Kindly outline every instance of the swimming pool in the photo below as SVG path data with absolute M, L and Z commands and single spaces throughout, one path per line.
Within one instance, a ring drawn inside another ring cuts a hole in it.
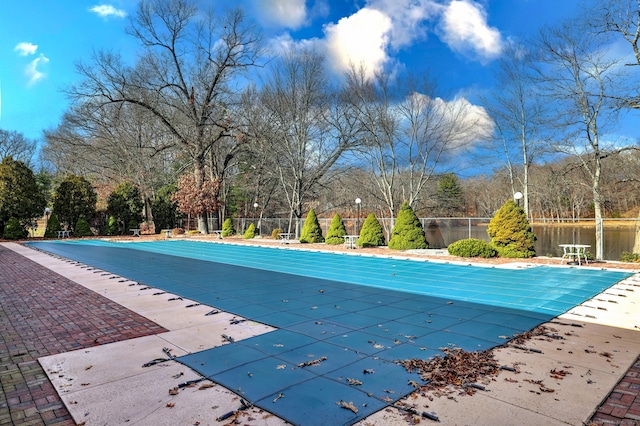
M 236 392 L 250 402 L 295 424 L 351 424 L 413 392 L 408 380 L 419 380 L 417 375 L 407 373 L 395 360 L 430 357 L 439 354 L 442 347 L 459 347 L 468 351 L 486 349 L 505 343 L 507 337 L 530 329 L 568 310 L 630 275 L 629 273 L 578 268 L 536 267 L 516 270 L 375 257 L 181 240 L 127 243 L 81 241 L 35 242 L 30 245 L 250 319 L 279 327 L 276 331 L 182 357 L 178 360 L 208 378 Z M 358 413 L 338 407 L 340 399 L 359 407 Z M 357 387 L 348 383 L 347 378 L 362 382 Z M 319 361 L 308 366 L 299 367 L 310 361 Z

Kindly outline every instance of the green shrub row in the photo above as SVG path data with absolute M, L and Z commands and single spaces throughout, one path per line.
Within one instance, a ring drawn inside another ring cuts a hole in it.
M 457 241 L 448 246 L 448 252 L 450 255 L 464 257 L 476 257 L 491 258 L 496 256 L 497 254 L 496 250 L 486 241 L 471 238 Z

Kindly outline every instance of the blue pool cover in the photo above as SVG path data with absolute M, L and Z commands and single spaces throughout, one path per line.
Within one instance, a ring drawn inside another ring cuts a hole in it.
M 228 312 L 277 327 L 276 331 L 178 358 L 184 364 L 242 396 L 245 400 L 297 425 L 351 425 L 412 392 L 412 381 L 420 382 L 417 374 L 408 373 L 395 361 L 414 358 L 427 359 L 440 354 L 443 347 L 455 347 L 470 351 L 488 349 L 505 343 L 510 336 L 524 332 L 563 313 L 630 275 L 622 272 L 577 268 L 538 267 L 515 269 L 469 266 L 384 257 L 356 256 L 333 253 L 187 241 L 165 241 L 134 243 L 119 243 L 92 240 L 28 243 L 33 247 L 84 263 Z M 353 404 L 357 411 L 341 407 L 341 401 Z

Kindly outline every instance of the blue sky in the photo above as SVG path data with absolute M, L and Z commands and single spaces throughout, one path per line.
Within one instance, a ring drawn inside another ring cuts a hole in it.
M 579 0 L 268 0 L 228 0 L 217 4 L 242 7 L 250 19 L 254 19 L 263 31 L 267 44 L 272 47 L 298 43 L 313 44 L 326 51 L 336 73 L 342 72 L 349 60 L 367 65 L 368 69 L 407 70 L 413 73 L 428 72 L 450 96 L 463 92 L 469 98 L 492 87 L 492 69 L 500 55 L 505 42 L 511 39 L 520 39 L 543 26 L 574 15 L 578 9 Z M 125 34 L 125 29 L 137 6 L 137 0 L 5 0 L 0 11 L 0 82 L 1 86 L 0 129 L 17 131 L 32 139 L 41 139 L 43 130 L 56 127 L 68 104 L 62 89 L 78 80 L 74 66 L 77 61 L 89 62 L 93 50 L 112 50 L 132 59 L 137 49 L 134 40 Z

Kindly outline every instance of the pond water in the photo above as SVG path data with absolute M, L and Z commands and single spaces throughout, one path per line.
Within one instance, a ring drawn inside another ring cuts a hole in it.
M 541 256 L 550 255 L 556 257 L 562 256 L 562 250 L 558 244 L 574 243 L 591 245 L 591 252 L 595 254 L 595 227 L 573 226 L 533 225 L 532 228 L 537 238 L 536 245 L 536 253 Z M 443 248 L 456 241 L 468 238 L 475 238 L 489 241 L 486 225 L 473 226 L 425 226 L 427 240 L 432 248 Z M 631 227 L 604 227 L 604 260 L 620 260 L 622 252 L 633 252 L 635 229 Z

